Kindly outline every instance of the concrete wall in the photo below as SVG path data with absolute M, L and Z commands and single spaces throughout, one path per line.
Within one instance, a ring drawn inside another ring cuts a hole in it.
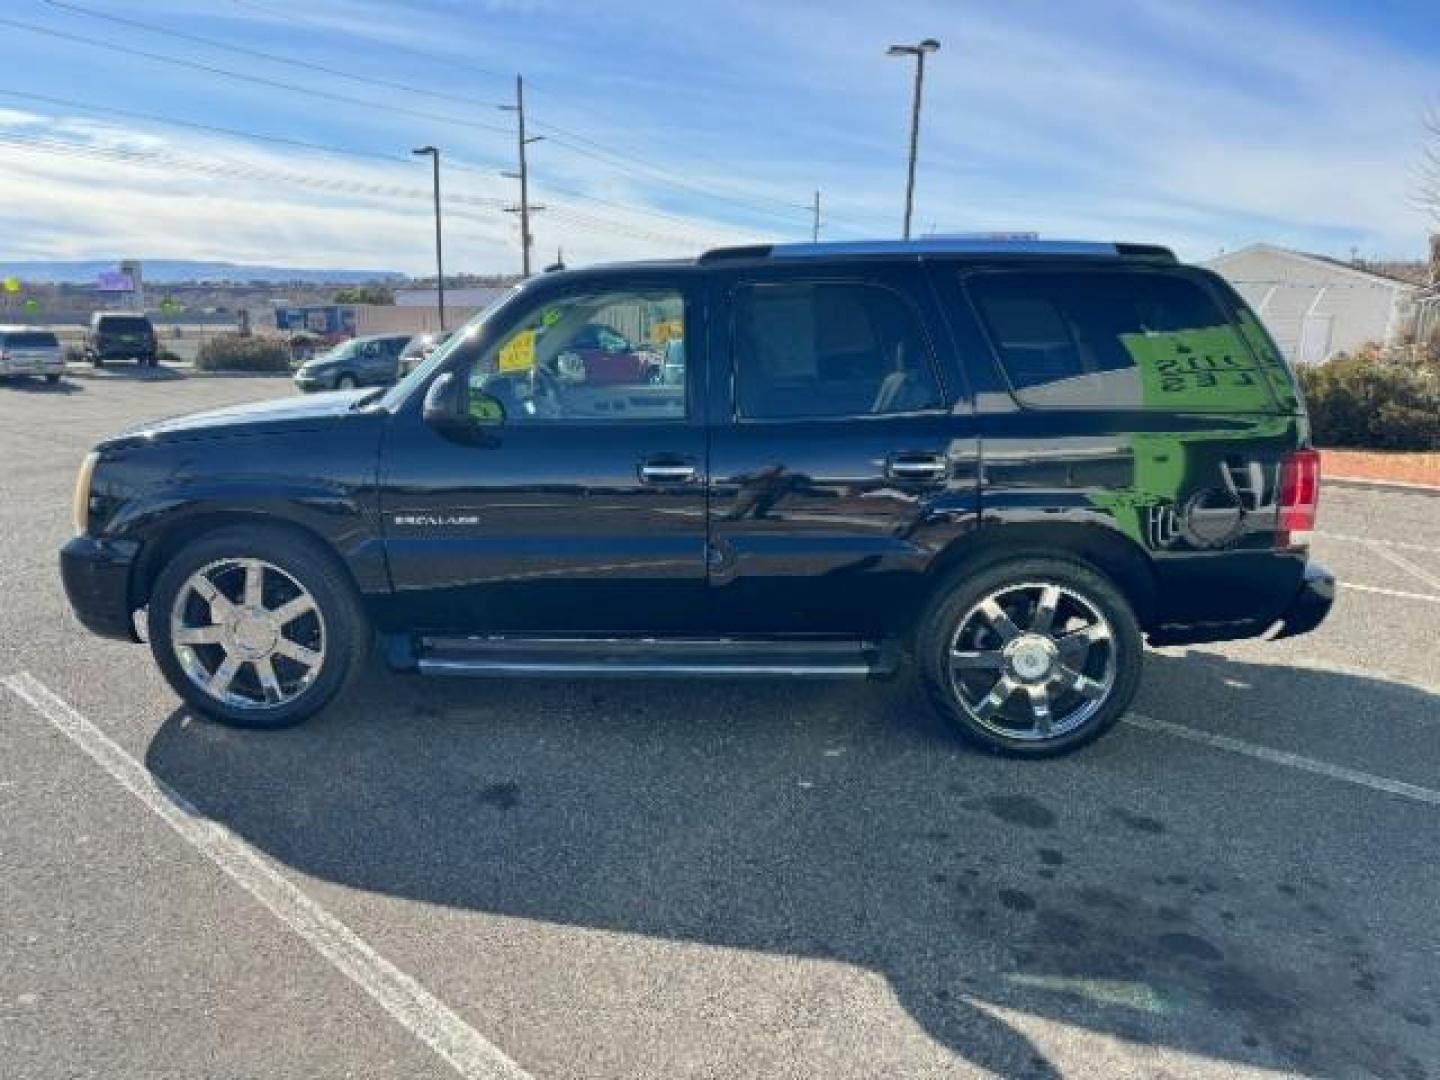
M 415 333 L 432 332 L 439 328 L 438 311 L 433 307 L 425 307 L 366 305 L 354 305 L 356 313 L 356 335 L 405 332 Z M 452 330 L 459 327 L 482 308 L 471 306 L 452 306 L 447 299 L 446 314 L 446 327 Z
M 1407 328 L 1401 312 L 1414 288 L 1359 271 L 1277 249 L 1256 246 L 1214 259 L 1205 264 L 1232 284 L 1263 319 L 1288 359 L 1296 363 L 1318 363 L 1338 351 L 1352 352 L 1369 341 L 1391 343 Z

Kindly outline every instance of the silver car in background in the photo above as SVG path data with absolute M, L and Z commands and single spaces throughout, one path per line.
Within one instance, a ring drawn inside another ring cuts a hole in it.
M 50 384 L 58 383 L 65 370 L 64 353 L 55 332 L 22 326 L 0 326 L 0 378 L 25 375 L 43 375 Z

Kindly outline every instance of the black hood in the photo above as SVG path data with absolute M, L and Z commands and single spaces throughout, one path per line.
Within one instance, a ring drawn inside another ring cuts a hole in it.
M 129 428 L 101 444 L 108 448 L 144 443 L 203 438 L 214 438 L 261 434 L 273 431 L 293 431 L 332 425 L 355 413 L 356 402 L 376 392 L 368 389 L 315 394 L 230 406 L 148 422 Z

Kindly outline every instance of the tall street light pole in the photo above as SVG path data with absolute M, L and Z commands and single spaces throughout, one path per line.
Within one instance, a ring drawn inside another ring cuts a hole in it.
M 437 269 L 437 292 L 439 329 L 442 334 L 445 330 L 445 311 L 441 214 L 440 171 L 440 150 L 431 144 L 411 151 L 415 156 L 428 156 L 432 159 L 433 177 L 436 261 Z
M 937 51 L 940 47 L 939 40 L 928 38 L 912 45 L 891 45 L 887 51 L 889 56 L 914 56 L 916 61 L 909 148 L 909 157 L 904 220 L 903 237 L 908 240 L 911 235 L 911 227 L 921 105 L 925 60 L 927 54 Z

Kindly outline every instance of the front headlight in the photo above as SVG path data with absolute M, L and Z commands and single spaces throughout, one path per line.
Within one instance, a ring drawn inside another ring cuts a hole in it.
M 77 535 L 84 535 L 89 531 L 91 487 L 94 471 L 99 459 L 99 453 L 91 451 L 84 459 L 77 476 L 73 500 L 73 519 Z

